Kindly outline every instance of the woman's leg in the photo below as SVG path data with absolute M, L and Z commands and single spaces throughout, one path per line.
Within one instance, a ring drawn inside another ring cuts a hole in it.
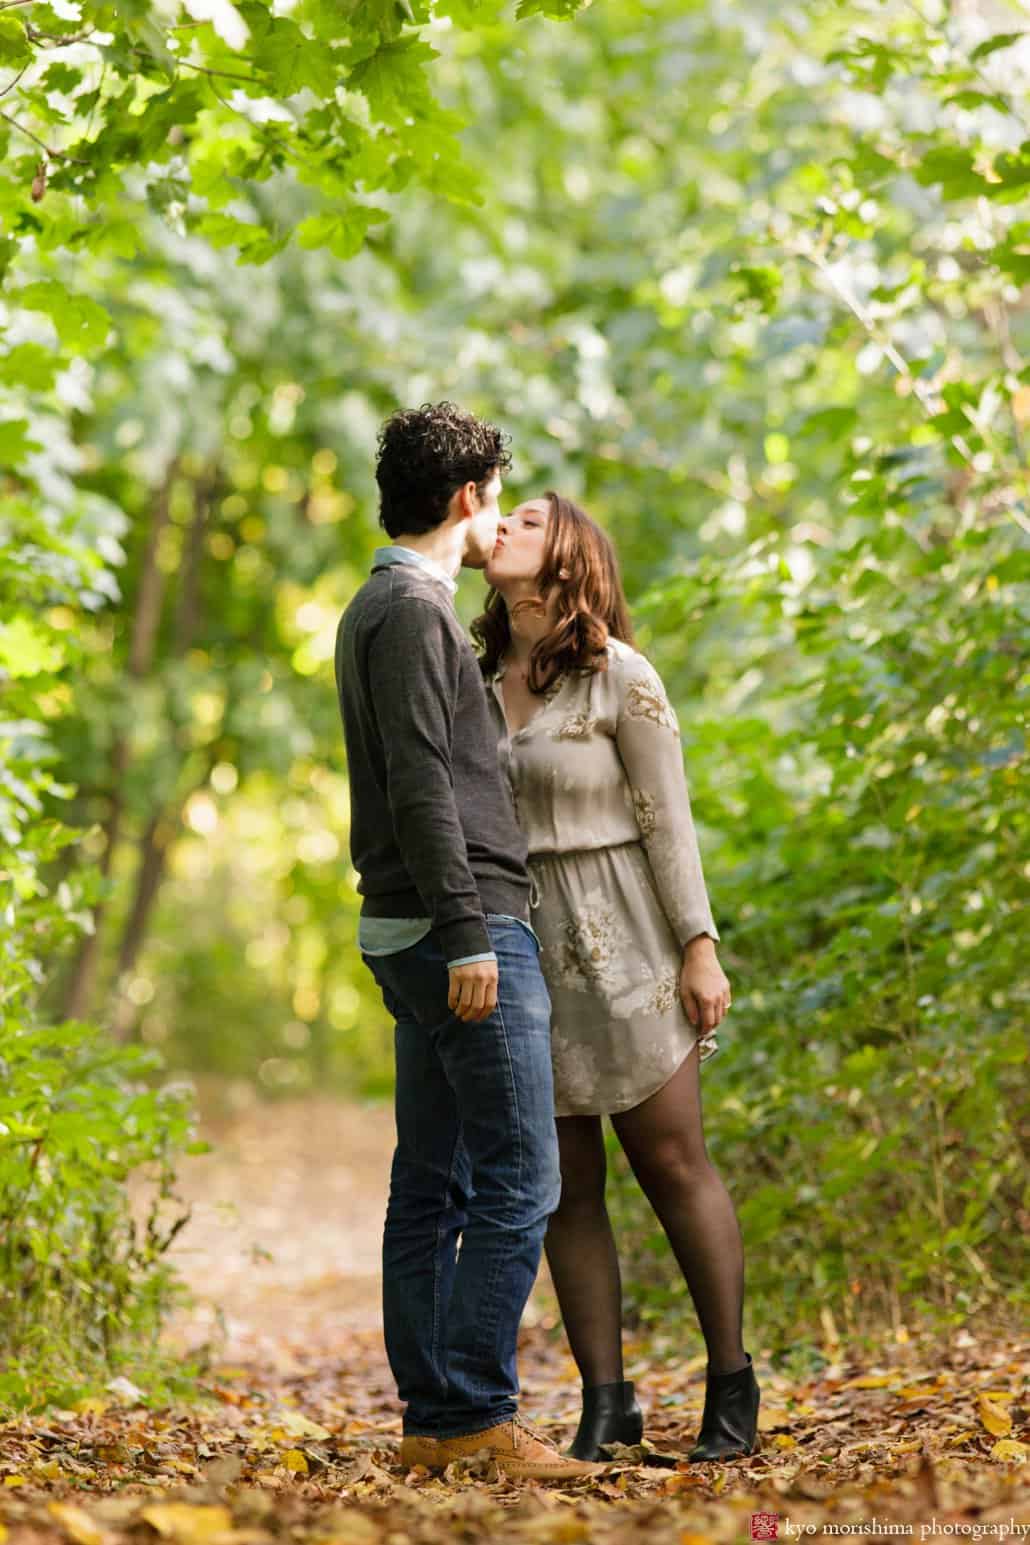
M 707 1347 L 709 1374 L 720 1374 L 743 1368 L 748 1362 L 742 1343 L 744 1264 L 741 1233 L 730 1195 L 708 1156 L 703 1135 L 698 1056 L 696 1045 L 667 1084 L 636 1108 L 612 1116 L 613 1125 L 635 1175 L 663 1227 L 688 1286 Z
M 544 1245 L 568 1341 L 585 1387 L 623 1381 L 621 1334 L 621 1278 L 616 1250 L 605 1202 L 606 1157 L 600 1116 L 556 1117 L 563 1191 L 558 1208 L 550 1217 Z

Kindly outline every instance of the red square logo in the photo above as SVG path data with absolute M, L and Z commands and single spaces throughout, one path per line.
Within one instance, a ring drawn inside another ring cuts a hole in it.
M 762 1541 L 776 1540 L 778 1536 L 779 1522 L 779 1513 L 757 1512 L 750 1515 L 750 1535 L 753 1540 Z

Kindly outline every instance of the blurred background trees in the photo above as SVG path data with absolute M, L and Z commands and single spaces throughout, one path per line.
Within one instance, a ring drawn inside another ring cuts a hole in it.
M 678 702 L 696 819 L 735 1003 L 703 1085 L 710 1147 L 732 1186 L 748 1242 L 750 1311 L 774 1343 L 938 1316 L 955 1322 L 1025 1292 L 1014 1233 L 1025 1237 L 1026 840 L 1025 733 L 1030 417 L 1030 37 L 1018 9 L 926 3 L 673 3 L 373 4 L 215 5 L 211 22 L 169 10 L 34 2 L 0 9 L 4 344 L 0 364 L 1 637 L 5 1046 L 38 1025 L 94 1023 L 104 1046 L 159 1053 L 171 1072 L 216 1078 L 232 1100 L 324 1087 L 375 1098 L 390 1092 L 390 1026 L 354 948 L 358 902 L 347 850 L 347 784 L 331 665 L 336 623 L 378 543 L 371 464 L 377 423 L 397 405 L 452 396 L 513 432 L 512 501 L 550 485 L 581 499 L 616 537 L 641 638 Z M 689 1306 L 617 1157 L 614 1184 L 635 1314 L 665 1327 Z M 36 1193 L 29 1141 L 0 1148 L 9 1218 Z M 465 574 L 458 607 L 470 620 L 483 587 Z

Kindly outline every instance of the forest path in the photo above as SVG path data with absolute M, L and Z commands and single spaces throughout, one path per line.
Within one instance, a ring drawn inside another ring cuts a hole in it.
M 169 1324 L 165 1342 L 183 1355 L 207 1345 L 200 1403 L 149 1408 L 125 1381 L 105 1399 L 0 1424 L 0 1545 L 72 1540 L 77 1545 L 280 1545 L 429 1545 L 457 1538 L 469 1545 L 640 1545 L 729 1545 L 753 1539 L 893 1534 L 914 1538 L 1026 1539 L 1030 1532 L 1030 1435 L 1026 1347 L 966 1332 L 899 1345 L 887 1334 L 873 1356 L 843 1347 L 815 1376 L 791 1379 L 758 1354 L 763 1448 L 757 1456 L 720 1465 L 691 1465 L 683 1457 L 698 1428 L 704 1393 L 704 1357 L 680 1357 L 628 1337 L 626 1377 L 634 1379 L 647 1417 L 647 1440 L 667 1461 L 658 1467 L 630 1450 L 601 1478 L 571 1486 L 507 1482 L 482 1460 L 453 1466 L 444 1478 L 398 1465 L 399 1408 L 383 1346 L 379 1315 L 379 1250 L 393 1129 L 390 1109 L 317 1097 L 207 1116 L 203 1129 L 216 1151 L 185 1161 L 179 1189 L 194 1211 L 175 1248 L 175 1261 L 196 1295 L 193 1307 Z M 579 1387 L 542 1277 L 523 1323 L 519 1352 L 523 1410 L 536 1426 L 567 1443 L 578 1415 Z

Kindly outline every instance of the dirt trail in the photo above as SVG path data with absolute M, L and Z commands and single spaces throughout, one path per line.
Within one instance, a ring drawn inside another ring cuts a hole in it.
M 160 1536 L 176 1545 L 437 1545 L 446 1538 L 478 1545 L 640 1545 L 738 1545 L 741 1540 L 901 1532 L 921 1541 L 939 1535 L 1026 1539 L 1014 1526 L 1030 1524 L 1030 1424 L 1026 1348 L 983 1330 L 897 1345 L 887 1330 L 874 1356 L 842 1347 L 817 1375 L 791 1379 L 759 1345 L 762 1453 L 721 1465 L 691 1465 L 684 1456 L 698 1429 L 704 1393 L 704 1359 L 626 1338 L 626 1375 L 637 1382 L 650 1442 L 666 1461 L 629 1449 L 601 1477 L 561 1488 L 509 1481 L 488 1461 L 460 1462 L 441 1477 L 398 1464 L 399 1406 L 383 1348 L 380 1320 L 379 1249 L 393 1134 L 391 1110 L 318 1097 L 217 1115 L 209 1102 L 205 1130 L 217 1151 L 185 1162 L 180 1190 L 195 1210 L 174 1255 L 197 1300 L 166 1332 L 183 1349 L 213 1342 L 198 1404 L 150 1410 L 130 1390 L 71 1410 L 13 1419 L 0 1432 L 0 1545 L 131 1545 Z M 543 1274 L 522 1324 L 519 1365 L 523 1411 L 563 1445 L 578 1415 L 580 1385 L 562 1338 L 546 1328 L 553 1301 Z
M 306 1364 L 319 1347 L 330 1351 L 350 1332 L 376 1333 L 381 1325 L 381 1240 L 394 1138 L 393 1107 L 314 1095 L 273 1105 L 255 1103 L 231 1116 L 209 1096 L 201 1099 L 202 1135 L 214 1145 L 214 1152 L 184 1160 L 178 1190 L 193 1210 L 170 1256 L 197 1299 L 194 1309 L 173 1319 L 166 1334 L 191 1346 L 224 1328 L 223 1356 L 231 1360 L 262 1358 L 283 1370 L 300 1354 Z M 527 1310 L 526 1324 L 532 1327 L 543 1311 L 538 1301 Z M 538 1293 L 546 1294 L 550 1283 L 543 1265 Z

